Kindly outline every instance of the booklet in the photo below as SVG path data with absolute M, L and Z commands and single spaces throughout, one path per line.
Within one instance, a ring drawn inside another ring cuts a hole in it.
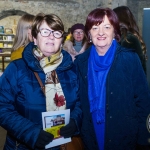
M 42 118 L 43 126 L 43 130 L 44 130 L 54 135 L 54 140 L 47 145 L 46 146 L 45 148 L 47 149 L 52 147 L 67 143 L 71 141 L 71 137 L 69 138 L 65 138 L 61 136 L 60 137 L 59 131 L 60 133 L 60 128 L 63 126 L 67 125 L 69 123 L 70 117 L 70 109 L 66 109 L 66 110 L 53 111 L 47 112 L 42 112 Z

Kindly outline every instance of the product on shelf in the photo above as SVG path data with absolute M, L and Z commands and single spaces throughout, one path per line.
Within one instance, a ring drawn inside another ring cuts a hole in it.
M 13 30 L 10 28 L 5 28 L 5 33 L 8 34 L 13 34 Z
M 0 26 L 0 33 L 4 33 L 4 27 L 2 26 Z

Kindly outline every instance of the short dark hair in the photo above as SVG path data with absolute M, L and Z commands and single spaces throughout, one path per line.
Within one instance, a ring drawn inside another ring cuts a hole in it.
M 93 25 L 96 25 L 101 24 L 105 16 L 105 14 L 108 18 L 111 24 L 114 28 L 115 35 L 115 39 L 118 41 L 120 41 L 120 34 L 121 36 L 120 31 L 119 22 L 117 16 L 113 10 L 109 8 L 97 8 L 95 9 L 89 13 L 89 15 L 87 17 L 85 25 L 85 32 L 88 38 L 88 41 L 90 41 L 89 31 L 90 31 Z
M 36 15 L 34 21 L 33 20 L 32 31 L 32 36 L 35 38 L 37 38 L 37 34 L 39 33 L 39 29 L 42 23 L 45 21 L 51 29 L 58 31 L 62 31 L 64 34 L 64 26 L 62 21 L 57 15 L 53 14 L 48 14 L 40 13 Z

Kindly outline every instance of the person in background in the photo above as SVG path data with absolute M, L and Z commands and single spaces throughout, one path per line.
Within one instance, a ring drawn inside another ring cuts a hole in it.
M 146 46 L 143 40 L 141 35 L 140 35 L 138 26 L 135 20 L 134 16 L 131 11 L 127 6 L 120 6 L 113 9 L 113 11 L 117 14 L 119 21 L 120 26 L 121 36 L 120 44 L 125 47 L 129 48 L 134 49 L 136 53 L 137 53 L 141 61 L 143 68 L 146 74 L 146 62 L 147 58 L 146 53 Z
M 122 47 L 119 43 L 120 37 L 120 31 L 119 22 L 117 16 L 113 10 L 109 8 L 97 8 L 90 12 L 86 19 L 85 32 L 88 37 L 88 41 L 93 44 L 82 54 L 77 56 L 74 62 L 77 68 L 79 81 L 79 98 L 81 102 L 81 107 L 83 115 L 81 130 L 81 136 L 86 150 L 110 150 L 108 149 L 117 150 L 134 150 L 137 144 L 148 148 L 150 137 L 150 93 L 146 77 L 139 58 L 137 54 L 130 49 Z
M 54 135 L 43 130 L 42 119 L 42 112 L 59 110 L 70 109 L 70 123 L 60 129 L 60 135 L 66 138 L 79 133 L 79 129 L 81 121 L 82 113 L 80 109 L 80 103 L 77 96 L 78 86 L 76 72 L 71 56 L 65 51 L 61 49 L 61 44 L 63 39 L 64 27 L 63 23 L 59 17 L 53 14 L 46 14 L 40 13 L 34 18 L 31 34 L 32 32 L 34 43 L 30 42 L 25 48 L 21 59 L 18 59 L 11 62 L 6 69 L 0 79 L 0 126 L 7 130 L 7 135 L 4 150 L 12 150 L 16 149 L 20 150 L 35 149 L 45 149 L 45 146 L 53 140 Z M 54 147 L 50 150 L 59 149 L 59 145 Z
M 67 31 L 65 41 L 70 40 L 71 40 L 72 35 L 71 32 L 71 28 L 68 28 L 68 33 Z
M 12 49 L 11 56 L 11 61 L 17 59 L 22 58 L 22 53 L 25 47 L 28 43 L 33 41 L 33 39 L 31 33 L 31 28 L 33 20 L 35 16 L 30 14 L 24 14 L 19 20 L 16 31 L 16 33 Z
M 66 40 L 63 46 L 63 49 L 67 51 L 72 57 L 73 61 L 74 61 L 76 55 L 83 53 L 87 47 L 88 43 L 87 45 L 87 38 L 84 31 L 84 25 L 80 23 L 76 23 L 78 24 L 74 24 L 71 28 L 71 32 L 72 36 L 70 40 Z

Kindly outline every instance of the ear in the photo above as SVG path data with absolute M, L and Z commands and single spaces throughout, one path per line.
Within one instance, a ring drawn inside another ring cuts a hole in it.
M 37 45 L 37 39 L 33 37 L 34 45 Z

